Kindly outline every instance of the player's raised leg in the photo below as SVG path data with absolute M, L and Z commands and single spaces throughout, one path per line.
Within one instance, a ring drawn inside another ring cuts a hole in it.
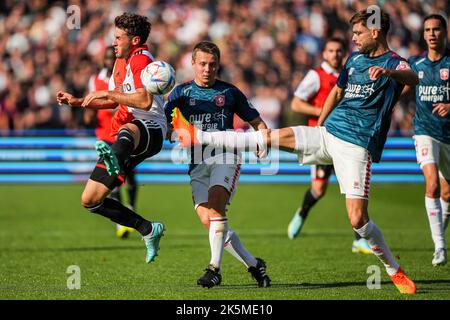
M 229 150 L 237 149 L 239 150 L 258 151 L 262 152 L 271 146 L 290 151 L 301 151 L 301 144 L 296 146 L 296 139 L 292 128 L 285 128 L 273 130 L 261 130 L 249 132 L 222 131 L 212 132 L 208 132 L 200 130 L 188 122 L 179 111 L 176 107 L 172 116 L 172 123 L 174 130 L 178 135 L 178 142 L 184 146 L 188 146 L 198 144 L 208 145 L 217 148 L 225 148 Z

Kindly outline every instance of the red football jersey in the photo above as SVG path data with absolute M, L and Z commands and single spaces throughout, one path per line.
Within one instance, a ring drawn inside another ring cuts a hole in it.
M 308 102 L 312 105 L 318 108 L 322 108 L 327 97 L 330 92 L 336 84 L 338 77 L 331 73 L 327 73 L 322 67 L 318 67 L 314 69 L 317 73 L 319 77 L 320 81 L 320 85 L 319 90 L 314 96 L 310 98 Z M 308 120 L 308 126 L 316 126 L 318 121 L 318 117 L 310 117 Z
M 95 130 L 95 134 L 97 139 L 106 141 L 112 144 L 115 140 L 111 133 L 111 124 L 113 117 L 114 111 L 110 109 L 98 109 L 97 112 L 97 124 Z M 107 69 L 102 69 L 98 75 L 91 77 L 89 86 L 91 91 L 108 90 L 109 79 L 107 76 Z
M 116 59 L 112 77 L 113 81 L 108 89 L 126 93 L 134 93 L 136 89 L 143 88 L 143 85 L 140 76 L 142 70 L 150 63 L 154 60 L 150 53 L 148 51 L 148 47 L 144 45 L 133 50 L 127 59 Z M 116 135 L 119 129 L 122 125 L 131 122 L 134 118 L 146 119 L 151 118 L 150 113 L 144 110 L 137 109 L 123 105 L 119 105 L 119 108 L 113 117 L 111 126 L 113 135 Z

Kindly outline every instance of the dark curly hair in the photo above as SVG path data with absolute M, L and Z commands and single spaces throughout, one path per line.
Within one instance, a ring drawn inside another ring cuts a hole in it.
M 139 36 L 141 40 L 139 44 L 144 44 L 147 40 L 151 29 L 151 25 L 150 21 L 146 17 L 132 13 L 124 13 L 121 15 L 116 17 L 114 22 L 116 27 L 123 30 L 127 32 L 128 35 L 132 37 L 135 36 Z

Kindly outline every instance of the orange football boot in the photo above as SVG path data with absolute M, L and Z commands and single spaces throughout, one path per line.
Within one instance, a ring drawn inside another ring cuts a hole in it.
M 403 294 L 415 294 L 416 292 L 416 284 L 405 274 L 403 270 L 399 267 L 395 275 L 389 276 L 399 291 Z
M 180 145 L 184 147 L 188 147 L 199 144 L 197 137 L 197 128 L 188 121 L 182 114 L 178 108 L 174 108 L 172 112 L 172 121 L 171 123 L 174 129 L 178 136 L 178 141 Z

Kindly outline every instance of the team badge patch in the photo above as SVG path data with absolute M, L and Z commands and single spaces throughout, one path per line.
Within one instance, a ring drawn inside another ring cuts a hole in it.
M 225 103 L 225 96 L 223 95 L 217 95 L 215 98 L 215 102 L 218 107 L 223 107 Z
M 351 75 L 353 74 L 354 70 L 354 69 L 352 66 L 349 70 L 348 74 Z
M 424 74 L 424 73 L 422 70 L 418 72 L 418 78 L 421 79 L 423 78 Z
M 196 98 L 190 98 L 189 103 L 190 106 L 194 106 L 196 102 L 195 99 Z
M 440 76 L 441 80 L 448 80 L 449 78 L 449 69 L 447 68 L 443 68 L 445 69 L 440 69 Z
M 409 64 L 405 61 L 400 61 L 396 68 L 396 70 L 403 70 L 410 69 Z

